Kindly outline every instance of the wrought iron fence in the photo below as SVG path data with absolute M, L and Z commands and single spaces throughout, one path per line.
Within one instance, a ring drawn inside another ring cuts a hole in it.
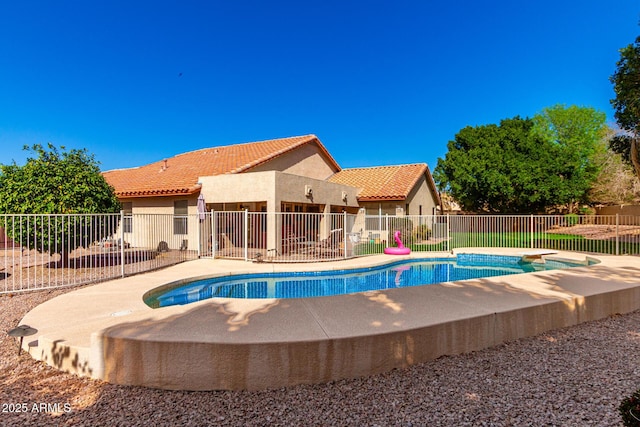
M 447 237 L 447 250 L 463 247 L 518 247 L 536 249 L 550 249 L 609 254 L 640 254 L 640 217 L 615 215 L 609 216 L 547 215 L 535 215 L 479 216 L 457 216 L 443 217 L 439 221 L 446 221 Z
M 342 213 L 338 214 L 263 212 L 211 212 L 207 214 L 211 224 L 206 230 L 212 241 L 206 245 L 211 256 L 270 262 L 302 262 L 343 259 L 353 255 L 348 233 L 349 225 L 353 221 L 353 217 Z
M 361 210 L 358 214 L 336 213 L 323 213 L 220 211 L 188 215 L 155 214 L 37 215 L 0 215 L 0 293 L 7 293 L 89 283 L 126 276 L 163 267 L 199 257 L 230 258 L 259 262 L 317 262 L 383 253 L 385 247 L 395 245 L 394 232 L 399 231 L 403 244 L 414 251 L 429 252 L 447 251 L 464 247 L 491 247 L 549 249 L 612 254 L 640 254 L 640 216 L 517 215 L 371 216 Z
M 415 251 L 430 252 L 446 251 L 466 247 L 489 247 L 550 249 L 611 254 L 640 254 L 640 217 L 616 215 L 605 216 L 551 215 L 467 215 L 413 216 L 375 215 L 336 213 L 255 213 L 246 212 L 214 212 L 210 218 L 211 222 L 212 256 L 272 262 L 310 262 L 322 260 L 333 260 L 382 253 L 386 246 L 395 246 L 394 231 L 400 231 L 403 244 Z
M 190 236 L 185 229 L 176 229 L 173 215 L 126 215 L 119 214 L 34 215 L 0 215 L 3 239 L 0 243 L 0 293 L 8 293 L 83 284 L 116 278 L 160 268 L 198 257 L 198 245 L 188 248 Z M 192 224 L 192 235 L 198 234 L 198 220 L 196 216 L 187 218 L 188 224 Z

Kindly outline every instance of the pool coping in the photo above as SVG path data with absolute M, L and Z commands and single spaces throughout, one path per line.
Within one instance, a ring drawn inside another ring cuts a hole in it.
M 377 255 L 341 261 L 309 264 L 274 264 L 202 258 L 161 270 L 86 287 L 59 296 L 33 309 L 21 322 L 39 330 L 36 340 L 25 340 L 23 348 L 35 358 L 64 371 L 116 383 L 166 389 L 208 390 L 213 389 L 265 389 L 363 376 L 405 367 L 444 355 L 470 352 L 546 331 L 640 309 L 640 287 L 636 279 L 640 270 L 640 257 L 593 255 L 560 251 L 544 257 L 583 261 L 589 256 L 602 261 L 598 265 L 422 286 L 316 298 L 251 300 L 219 299 L 201 301 L 186 305 L 150 309 L 141 298 L 151 288 L 187 277 L 268 272 L 333 270 L 378 265 L 404 258 L 451 257 L 450 253 L 414 253 L 405 256 Z M 501 255 L 517 255 L 527 249 L 494 249 L 468 248 L 455 253 L 489 253 Z

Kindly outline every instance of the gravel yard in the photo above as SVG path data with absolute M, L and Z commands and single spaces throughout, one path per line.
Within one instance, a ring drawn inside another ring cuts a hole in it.
M 164 391 L 115 385 L 65 374 L 32 359 L 26 354 L 17 355 L 17 342 L 7 334 L 29 310 L 44 301 L 71 290 L 62 288 L 0 297 L 0 426 L 116 426 L 143 425 L 166 426 L 190 425 L 253 426 L 521 426 L 620 426 L 621 422 L 617 410 L 620 401 L 640 387 L 640 311 L 556 331 L 469 354 L 445 357 L 409 368 L 367 378 L 344 380 L 318 385 L 306 385 L 283 389 L 252 392 L 196 392 Z

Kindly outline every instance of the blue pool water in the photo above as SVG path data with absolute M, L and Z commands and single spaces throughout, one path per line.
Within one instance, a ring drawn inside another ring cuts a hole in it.
M 425 258 L 399 261 L 381 266 L 347 270 L 312 272 L 292 272 L 236 275 L 202 279 L 172 284 L 150 291 L 145 296 L 145 303 L 154 308 L 175 305 L 180 305 L 211 298 L 304 298 L 346 294 L 393 288 L 415 286 L 470 279 L 574 267 L 580 264 L 548 260 L 544 264 L 534 263 L 522 263 L 520 257 L 470 254 L 458 254 L 456 258 L 447 259 L 439 258 Z

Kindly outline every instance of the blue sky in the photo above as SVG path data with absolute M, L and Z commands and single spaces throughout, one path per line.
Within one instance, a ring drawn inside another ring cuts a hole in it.
M 494 123 L 513 116 L 530 117 L 543 108 L 557 104 L 591 106 L 614 118 L 609 100 L 614 96 L 609 76 L 614 72 L 619 50 L 640 35 L 640 4 L 635 0 L 573 0 L 525 2 L 503 1 L 288 1 L 40 1 L 3 2 L 0 6 L 0 164 L 23 163 L 28 155 L 21 147 L 38 143 L 86 149 L 101 163 L 102 170 L 143 165 L 194 149 L 314 133 L 318 136 L 342 167 L 427 162 L 433 171 L 439 157 L 444 157 L 447 144 L 462 127 Z

